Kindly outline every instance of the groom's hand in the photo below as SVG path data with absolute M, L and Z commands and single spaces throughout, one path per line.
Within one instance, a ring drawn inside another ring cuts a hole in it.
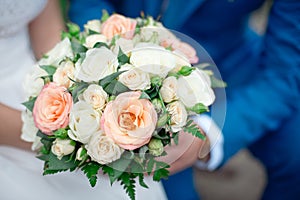
M 169 164 L 170 164 L 170 166 L 169 170 L 171 174 L 175 173 L 193 165 L 196 161 L 200 159 L 201 161 L 206 162 L 209 160 L 210 144 L 208 137 L 204 140 L 198 138 L 189 133 L 184 132 L 180 132 L 179 135 L 178 145 L 174 144 L 165 148 L 167 155 L 159 158 L 160 161 L 163 161 Z M 201 130 L 200 126 L 199 129 Z

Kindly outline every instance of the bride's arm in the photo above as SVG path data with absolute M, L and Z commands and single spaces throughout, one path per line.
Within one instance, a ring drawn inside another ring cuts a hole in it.
M 17 110 L 8 107 L 0 103 L 0 123 L 1 121 L 0 130 L 0 144 L 3 145 L 9 145 L 18 147 L 26 149 L 30 149 L 30 144 L 23 141 L 22 141 L 20 137 L 22 124 L 21 119 L 21 112 Z
M 34 52 L 37 59 L 41 58 L 43 54 L 47 53 L 60 39 L 60 35 L 61 31 L 65 29 L 65 27 L 60 7 L 59 0 L 49 0 L 45 8 L 38 17 L 33 20 L 29 25 L 29 29 L 31 40 L 32 47 Z
M 53 47 L 60 39 L 60 32 L 64 29 L 64 25 L 60 9 L 58 0 L 49 0 L 46 6 L 42 12 L 30 23 L 29 28 L 32 47 L 37 58 L 39 58 L 45 53 Z M 8 145 L 22 148 L 26 149 L 30 149 L 30 144 L 25 142 L 20 139 L 22 125 L 21 116 L 21 112 L 6 106 L 0 103 L 0 144 Z

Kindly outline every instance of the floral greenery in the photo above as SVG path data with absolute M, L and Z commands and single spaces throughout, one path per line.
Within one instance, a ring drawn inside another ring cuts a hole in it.
M 101 171 L 109 177 L 111 183 L 120 182 L 126 192 L 131 199 L 135 199 L 135 188 L 136 180 L 143 187 L 148 188 L 144 181 L 144 174 L 152 175 L 154 181 L 159 181 L 168 178 L 170 166 L 166 163 L 156 160 L 156 157 L 167 155 L 164 150 L 155 153 L 149 144 L 151 141 L 133 150 L 125 149 L 120 158 L 107 164 L 101 164 L 92 159 L 88 153 L 84 143 L 73 139 L 68 135 L 71 129 L 68 125 L 52 131 L 50 135 L 38 130 L 36 136 L 40 138 L 41 146 L 38 153 L 38 158 L 44 161 L 44 175 L 53 174 L 65 171 L 73 171 L 79 169 L 86 175 L 91 186 L 94 187 L 97 182 L 97 174 Z M 142 90 L 139 99 L 144 99 L 150 101 L 154 107 L 158 117 L 156 128 L 152 136 L 154 147 L 165 147 L 173 143 L 178 144 L 179 131 L 172 128 L 170 111 L 166 107 L 174 101 L 166 103 L 160 92 L 163 86 L 164 79 L 157 75 L 151 76 L 150 88 Z M 80 97 L 87 89 L 91 85 L 96 85 L 101 86 L 108 95 L 108 100 L 113 101 L 118 95 L 128 91 L 133 91 L 119 80 L 119 77 L 128 70 L 120 70 L 122 66 L 130 63 L 131 53 L 125 53 L 119 46 L 117 57 L 118 64 L 117 71 L 106 76 L 97 81 L 93 81 L 89 82 L 68 77 L 72 83 L 65 92 L 71 95 L 74 104 L 80 101 Z M 99 33 L 91 29 L 81 33 L 79 27 L 75 24 L 69 23 L 67 32 L 62 32 L 62 40 L 68 38 L 73 55 L 73 57 L 66 56 L 59 61 L 59 64 L 68 61 L 74 64 L 83 62 L 87 55 L 89 48 L 84 45 L 88 36 L 94 35 Z M 72 149 L 71 153 L 60 157 L 55 154 L 52 149 L 56 140 L 70 140 L 70 145 Z M 54 81 L 54 76 L 59 68 L 53 64 L 48 64 L 39 66 L 47 75 L 40 76 L 44 81 L 44 85 Z M 197 67 L 183 65 L 176 71 L 169 72 L 167 76 L 177 78 L 190 76 Z M 143 17 L 136 19 L 137 23 L 134 32 L 136 34 L 140 34 L 143 27 L 150 25 L 156 26 L 158 22 L 154 21 L 151 17 Z M 205 136 L 190 119 L 182 128 L 182 130 L 204 140 Z M 120 38 L 120 35 L 116 35 L 108 42 L 96 42 L 92 48 L 95 49 L 105 48 L 110 49 L 116 45 L 116 41 Z M 186 111 L 198 114 L 201 114 L 209 111 L 208 107 L 200 102 L 189 108 L 185 107 Z M 32 113 L 38 96 L 30 96 L 28 101 L 22 104 Z M 158 33 L 152 35 L 150 39 L 142 42 L 157 43 Z M 216 86 L 224 86 L 223 82 L 213 77 L 212 72 L 209 77 L 214 81 Z M 109 19 L 108 13 L 104 12 L 101 23 Z M 173 50 L 170 46 L 166 48 L 169 51 Z M 48 59 L 48 54 L 42 59 Z

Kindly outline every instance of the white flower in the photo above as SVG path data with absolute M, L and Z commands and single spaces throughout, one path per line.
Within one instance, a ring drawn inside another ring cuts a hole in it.
M 80 102 L 75 103 L 70 113 L 70 121 L 69 126 L 71 130 L 67 131 L 70 138 L 76 141 L 79 141 L 83 143 L 87 143 L 91 135 L 95 132 L 97 132 L 100 128 L 100 113 L 93 109 L 93 107 L 89 104 L 83 101 L 78 101 Z
M 186 124 L 187 118 L 187 112 L 183 104 L 179 101 L 176 101 L 171 103 L 166 106 L 167 110 L 171 116 L 171 128 L 173 132 L 176 132 L 181 130 L 183 126 L 187 125 Z
M 80 160 L 79 161 L 83 160 L 84 156 L 85 158 L 86 153 L 86 149 L 85 149 L 82 147 L 81 147 L 77 150 L 76 155 L 76 160 Z
M 31 142 L 33 143 L 31 147 L 32 150 L 36 150 L 40 148 L 42 145 L 42 144 L 39 137 L 37 137 L 38 128 L 35 126 L 33 117 L 32 113 L 28 110 L 24 110 L 21 115 L 22 123 L 23 121 L 22 130 L 21 139 L 27 142 Z
M 101 34 L 93 34 L 88 36 L 87 35 L 84 46 L 86 46 L 88 48 L 93 48 L 96 43 L 99 42 L 106 43 L 107 41 L 107 40 L 106 36 L 105 36 Z
M 38 64 L 37 64 L 35 65 L 34 65 L 30 72 L 26 75 L 23 86 L 26 97 L 37 96 L 40 92 L 44 85 L 44 82 L 42 78 L 40 77 L 47 76 L 47 72 L 38 66 Z
M 75 147 L 73 143 L 72 145 L 72 140 L 66 139 L 59 139 L 57 138 L 53 143 L 51 149 L 52 153 L 56 155 L 59 158 L 57 159 L 61 159 L 63 156 L 71 154 L 75 149 Z
M 150 88 L 150 83 L 151 85 L 149 74 L 145 72 L 138 69 L 139 68 L 133 68 L 135 69 L 130 69 L 130 70 L 123 73 L 119 76 L 119 81 L 132 90 L 145 90 Z
M 87 153 L 91 158 L 93 160 L 101 164 L 108 164 L 120 158 L 124 150 L 114 143 L 114 141 L 110 138 L 103 134 L 104 133 L 100 131 L 95 133 L 91 136 L 91 137 L 89 141 L 86 145 Z
M 113 48 L 112 49 L 113 53 L 114 52 L 117 56 L 119 52 L 119 48 L 121 48 L 121 50 L 125 53 L 131 52 L 132 51 L 134 47 L 134 43 L 133 40 L 126 39 L 121 37 L 122 38 L 117 39 L 115 42 L 115 44 Z
M 89 30 L 100 33 L 101 29 L 101 21 L 99 20 L 89 20 L 85 25 L 84 23 L 84 28 L 87 33 L 88 31 Z
M 164 101 L 164 102 L 168 103 L 177 99 L 178 99 L 177 94 L 176 96 L 177 88 L 178 88 L 177 81 L 176 77 L 172 76 L 168 77 L 167 77 L 163 82 L 162 86 L 160 90 L 160 92 Z
M 215 98 L 214 92 L 211 88 L 211 84 L 209 76 L 204 72 L 198 69 L 196 69 L 188 76 L 182 76 L 178 78 L 178 87 L 177 94 L 179 98 L 184 105 L 189 108 L 193 107 L 195 104 L 200 103 L 205 104 L 203 105 L 208 106 L 210 105 L 214 102 Z
M 143 45 L 142 47 L 138 47 L 133 50 L 130 59 L 130 63 L 141 70 L 154 75 L 158 75 L 161 77 L 166 77 L 169 71 L 173 69 L 176 65 L 176 61 L 173 53 L 161 47 L 152 45 L 148 46 Z
M 103 109 L 106 104 L 108 99 L 108 95 L 103 89 L 101 86 L 94 84 L 92 84 L 88 86 L 88 87 L 79 97 L 80 100 L 84 101 L 93 106 L 93 108 L 98 109 Z
M 56 71 L 53 76 L 53 81 L 57 83 L 61 86 L 65 86 L 66 88 L 70 87 L 73 83 L 74 82 L 69 79 L 74 79 L 74 66 L 73 62 L 69 61 L 66 61 L 62 62 L 56 70 Z
M 100 47 L 102 48 L 97 48 L 88 50 L 86 53 L 86 57 L 80 65 L 77 61 L 75 76 L 79 79 L 84 81 L 87 82 L 97 81 L 117 71 L 118 63 L 117 57 L 113 52 L 108 49 L 104 47 Z
M 69 58 L 73 58 L 73 54 L 70 40 L 67 38 L 65 38 L 65 39 L 61 41 L 52 49 L 47 53 L 45 58 L 42 58 L 39 62 L 40 65 L 52 65 L 57 67 L 62 60 L 67 57 Z

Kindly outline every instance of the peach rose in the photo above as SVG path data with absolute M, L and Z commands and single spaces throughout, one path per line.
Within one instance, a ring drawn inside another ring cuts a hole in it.
M 190 63 L 193 64 L 197 63 L 199 60 L 198 56 L 197 58 L 196 50 L 191 46 L 188 43 L 182 42 L 178 40 L 170 39 L 166 39 L 160 43 L 160 45 L 166 48 L 167 47 L 171 47 L 173 51 L 178 51 L 183 54 L 188 58 Z
M 129 150 L 133 150 L 140 147 L 149 142 L 155 129 L 157 121 L 157 114 L 153 106 L 149 100 L 145 99 L 139 99 L 141 92 L 126 92 L 117 96 L 117 98 L 113 101 L 108 103 L 105 109 L 101 119 L 101 126 L 107 136 L 113 139 L 116 144 L 125 149 Z
M 114 36 L 119 34 L 124 38 L 128 39 L 132 39 L 136 25 L 137 22 L 136 21 L 118 14 L 112 14 L 102 25 L 102 34 L 106 36 L 108 39 L 112 39 Z
M 50 135 L 53 133 L 51 132 L 60 128 L 65 128 L 68 124 L 69 120 L 69 116 L 68 116 L 73 104 L 71 94 L 67 92 L 65 87 L 56 85 L 56 83 L 52 82 L 43 87 L 42 91 L 37 98 L 34 105 L 33 112 L 34 121 L 37 128 L 38 128 L 44 133 Z

